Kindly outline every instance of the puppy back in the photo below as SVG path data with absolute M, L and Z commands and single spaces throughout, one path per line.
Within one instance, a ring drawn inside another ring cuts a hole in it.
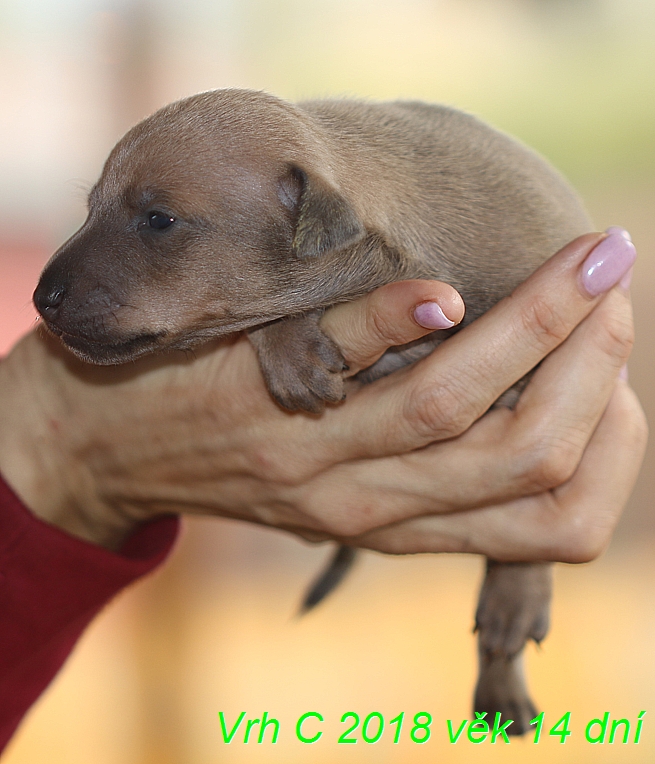
M 510 291 L 567 242 L 593 227 L 580 199 L 561 175 L 543 158 L 514 139 L 466 113 L 445 106 L 406 101 L 375 103 L 346 100 L 300 102 L 299 107 L 310 115 L 329 150 L 331 172 L 369 229 L 377 232 L 411 262 L 410 276 L 440 278 L 454 285 L 475 308 L 473 319 Z

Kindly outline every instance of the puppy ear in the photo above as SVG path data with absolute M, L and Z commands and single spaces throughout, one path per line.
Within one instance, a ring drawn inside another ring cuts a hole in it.
M 281 201 L 295 217 L 295 231 L 293 241 L 293 250 L 300 259 L 317 257 L 331 251 L 338 251 L 354 244 L 366 235 L 365 227 L 349 203 L 338 191 L 316 176 L 310 176 L 304 170 L 293 166 L 280 182 L 278 195 Z

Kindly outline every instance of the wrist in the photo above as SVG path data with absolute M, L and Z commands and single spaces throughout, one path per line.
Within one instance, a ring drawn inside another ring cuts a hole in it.
M 66 367 L 66 361 L 49 339 L 33 333 L 22 340 L 0 364 L 0 473 L 29 510 L 42 520 L 71 535 L 111 550 L 117 550 L 138 525 L 138 520 L 119 511 L 103 499 L 97 478 L 84 456 L 90 445 L 88 434 L 94 429 L 93 411 L 85 409 L 83 390 L 78 388 L 79 383 Z

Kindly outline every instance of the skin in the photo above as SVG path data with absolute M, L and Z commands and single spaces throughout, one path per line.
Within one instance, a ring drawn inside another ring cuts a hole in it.
M 401 279 L 439 278 L 457 287 L 468 304 L 463 329 L 513 289 L 549 255 L 591 225 L 573 190 L 542 159 L 469 116 L 440 106 L 405 102 L 372 104 L 350 101 L 311 101 L 294 106 L 262 93 L 220 89 L 171 104 L 133 128 L 114 148 L 89 199 L 89 214 L 82 228 L 58 250 L 43 273 L 33 299 L 47 327 L 80 359 L 102 365 L 122 364 L 162 351 L 195 350 L 205 342 L 248 329 L 269 393 L 284 410 L 319 414 L 343 401 L 348 361 L 319 325 L 324 309 Z M 219 512 L 296 530 L 305 535 L 340 534 L 343 542 L 390 530 L 427 509 L 406 513 L 407 503 L 397 502 L 402 487 L 422 496 L 430 515 L 464 511 L 551 488 L 572 477 L 580 457 L 574 443 L 540 439 L 513 453 L 506 450 L 508 432 L 516 446 L 516 414 L 499 420 L 494 439 L 481 449 L 487 457 L 496 450 L 496 461 L 523 490 L 498 489 L 487 468 L 462 476 L 464 489 L 471 477 L 479 490 L 458 507 L 443 501 L 441 486 L 454 478 L 427 463 L 408 479 L 417 447 L 452 455 L 452 436 L 464 436 L 456 463 L 477 466 L 480 444 L 466 441 L 466 431 L 496 400 L 513 408 L 529 373 L 552 343 L 566 338 L 558 318 L 537 294 L 510 321 L 504 337 L 515 342 L 499 348 L 497 335 L 467 334 L 468 364 L 457 341 L 406 375 L 402 396 L 384 406 L 368 405 L 363 419 L 373 414 L 372 433 L 411 425 L 409 441 L 376 462 L 372 489 L 386 488 L 375 504 L 366 492 L 355 501 L 333 476 L 354 466 L 354 485 L 368 469 L 366 450 L 344 464 L 334 452 L 322 463 L 309 454 L 324 451 L 349 415 L 350 447 L 360 441 L 360 420 L 351 406 L 332 410 L 308 429 L 311 435 L 300 449 L 285 418 L 275 430 L 272 442 L 295 446 L 282 470 L 292 474 L 276 488 L 243 480 L 274 459 L 267 437 L 249 459 L 225 437 L 234 433 L 235 418 L 209 409 L 199 423 L 207 441 L 195 455 L 175 430 L 155 438 L 178 457 L 172 463 L 146 441 L 106 474 L 101 489 L 77 504 L 82 518 L 98 499 L 132 519 L 144 511 L 175 510 L 180 499 L 191 500 L 195 511 Z M 525 687 L 519 656 L 526 639 L 542 640 L 547 632 L 552 565 L 508 562 L 497 548 L 488 569 L 476 616 L 481 666 L 473 708 L 515 720 L 513 734 L 525 733 L 536 712 Z M 589 289 L 612 287 L 634 261 L 635 247 L 619 233 L 598 246 Z M 373 381 L 428 355 L 445 337 L 441 333 L 387 355 L 353 382 Z M 78 483 L 93 486 L 93 475 L 102 474 L 104 443 L 78 443 Z M 242 388 L 214 400 L 228 404 L 257 432 L 261 423 L 242 408 Z M 198 416 L 173 389 L 165 397 L 183 426 Z M 223 484 L 216 486 L 211 456 L 219 440 L 224 452 Z M 533 362 L 515 377 L 514 356 L 532 350 Z M 541 332 L 526 345 L 520 331 L 532 318 Z M 314 515 L 312 491 L 327 481 L 323 504 Z M 489 401 L 488 376 L 503 384 Z M 138 412 L 128 425 L 113 435 L 119 440 L 138 422 Z M 222 379 L 200 396 L 219 394 Z M 331 567 L 322 578 L 331 587 L 335 571 Z M 119 525 L 107 543 L 121 542 Z M 426 384 L 415 377 L 433 367 Z M 312 471 L 294 475 L 303 460 Z M 353 401 L 370 399 L 353 389 Z M 104 421 L 103 441 L 114 424 Z M 394 474 L 401 480 L 391 485 L 385 475 Z M 488 539 L 503 541 L 505 530 Z
M 347 405 L 329 408 L 321 418 L 285 412 L 273 403 L 264 385 L 252 346 L 242 337 L 225 344 L 208 344 L 192 358 L 177 354 L 146 358 L 124 367 L 92 367 L 72 358 L 56 340 L 37 332 L 27 336 L 0 365 L 0 471 L 37 516 L 84 540 L 116 550 L 138 524 L 169 512 L 226 516 L 283 528 L 312 540 L 333 539 L 387 552 L 474 552 L 509 561 L 558 560 L 575 563 L 593 559 L 605 549 L 636 479 L 648 434 L 643 412 L 633 392 L 619 374 L 632 348 L 632 319 L 628 292 L 620 286 L 592 299 L 579 284 L 580 264 L 604 235 L 591 233 L 568 245 L 507 298 L 416 365 L 350 393 Z M 334 308 L 323 318 L 323 328 L 341 346 L 352 373 L 372 363 L 388 346 L 410 341 L 428 333 L 412 319 L 415 305 L 434 300 L 454 322 L 462 319 L 462 303 L 455 290 L 440 282 L 412 281 L 384 286 L 363 299 Z M 514 410 L 496 409 L 483 416 L 498 396 L 545 357 Z

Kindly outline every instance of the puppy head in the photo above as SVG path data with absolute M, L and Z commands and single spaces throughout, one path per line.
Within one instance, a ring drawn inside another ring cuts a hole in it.
M 307 117 L 293 106 L 261 93 L 231 90 L 205 93 L 165 107 L 128 132 L 113 150 L 89 199 L 89 214 L 83 226 L 50 258 L 34 294 L 34 303 L 48 328 L 81 358 L 100 364 L 119 363 L 159 349 L 192 347 L 202 341 L 270 321 L 286 315 L 333 302 L 336 294 L 326 284 L 341 253 L 364 238 L 366 231 L 356 211 L 337 188 Z

